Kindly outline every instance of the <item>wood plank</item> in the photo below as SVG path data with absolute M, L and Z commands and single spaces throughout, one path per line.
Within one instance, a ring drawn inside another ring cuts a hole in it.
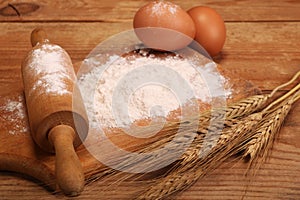
M 225 68 L 240 75 L 244 79 L 251 80 L 263 90 L 270 90 L 289 79 L 294 73 L 300 69 L 300 39 L 300 22 L 288 23 L 226 23 L 228 36 L 222 53 L 213 59 Z M 16 87 L 16 91 L 20 89 L 21 85 L 20 76 L 20 67 L 22 60 L 31 47 L 29 42 L 30 32 L 36 27 L 43 27 L 48 31 L 50 40 L 62 46 L 69 52 L 74 63 L 82 61 L 96 45 L 113 35 L 131 29 L 131 24 L 126 22 L 124 23 L 60 23 L 59 24 L 53 23 L 12 23 L 1 23 L 0 42 L 2 45 L 0 47 L 0 89 L 8 88 L 6 86 Z
M 227 23 L 227 39 L 221 55 L 217 58 L 214 59 L 229 70 L 239 74 L 244 78 L 253 82 L 263 89 L 270 89 L 280 84 L 290 76 L 300 70 L 300 47 L 299 49 L 300 41 L 300 23 Z M 272 79 L 272 83 L 268 81 Z
M 5 0 L 0 2 L 0 21 L 18 21 L 20 22 L 31 21 L 92 21 L 120 22 L 121 21 L 131 21 L 137 9 L 150 1 L 144 0 L 140 1 L 136 0 L 125 1 L 111 0 L 97 1 L 99 0 L 75 0 L 55 1 L 23 0 L 15 1 Z M 188 9 L 194 6 L 201 5 L 209 6 L 217 10 L 223 17 L 227 21 L 299 21 L 300 17 L 299 13 L 300 7 L 300 1 L 296 0 L 274 0 L 270 1 L 252 0 L 235 1 L 229 0 L 213 0 L 203 0 L 200 2 L 197 0 L 184 1 L 176 0 L 169 0 L 178 4 L 184 9 Z

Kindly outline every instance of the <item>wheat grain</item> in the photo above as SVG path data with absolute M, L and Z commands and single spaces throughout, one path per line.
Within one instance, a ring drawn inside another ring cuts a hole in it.
M 244 152 L 243 157 L 250 161 L 250 166 L 253 162 L 253 161 L 259 157 L 265 158 L 267 153 L 268 153 L 269 149 L 268 147 L 272 146 L 276 133 L 278 132 L 286 116 L 289 112 L 291 108 L 293 103 L 297 101 L 300 97 L 300 84 L 298 84 L 285 94 L 279 98 L 264 109 L 264 119 L 258 129 L 254 131 L 254 135 L 244 144 L 243 148 Z M 292 80 L 297 78 L 300 72 L 298 72 L 293 78 Z
M 267 147 L 273 144 L 272 143 L 272 142 L 279 130 L 282 125 L 285 118 L 289 112 L 291 108 L 294 101 L 294 97 L 290 97 L 285 101 L 280 104 L 276 109 L 276 110 L 270 113 L 265 116 L 263 121 L 261 122 L 259 127 L 255 132 L 254 136 L 247 143 L 245 147 L 244 157 L 250 158 L 251 163 L 255 157 L 260 156 L 264 157 L 268 149 Z

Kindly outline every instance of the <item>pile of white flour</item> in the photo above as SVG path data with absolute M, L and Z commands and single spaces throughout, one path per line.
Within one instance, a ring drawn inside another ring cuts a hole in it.
M 81 91 L 91 125 L 94 128 L 98 126 L 105 127 L 128 127 L 136 120 L 153 118 L 158 117 L 167 117 L 170 112 L 175 110 L 188 103 L 192 99 L 198 99 L 204 102 L 209 102 L 214 98 L 222 95 L 230 96 L 231 92 L 229 88 L 225 91 L 223 87 L 227 80 L 217 72 L 215 62 L 209 62 L 202 66 L 193 66 L 189 61 L 178 56 L 174 56 L 158 57 L 152 54 L 144 53 L 144 54 L 122 57 L 114 55 L 110 56 L 104 64 L 97 56 L 85 60 L 82 66 L 85 66 L 91 69 L 88 73 L 82 74 L 78 79 L 78 84 Z

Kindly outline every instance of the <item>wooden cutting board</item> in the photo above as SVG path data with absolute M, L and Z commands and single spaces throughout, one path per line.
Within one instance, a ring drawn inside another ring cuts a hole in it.
M 53 154 L 46 153 L 39 148 L 34 142 L 30 134 L 30 129 L 28 126 L 28 121 L 26 107 L 22 90 L 18 91 L 10 92 L 9 87 L 6 93 L 0 96 L 0 145 L 0 170 L 5 170 L 23 173 L 34 177 L 44 183 L 50 189 L 56 190 L 54 171 L 55 158 Z M 229 80 L 232 85 L 234 92 L 229 102 L 236 101 L 239 99 L 258 93 L 260 91 L 249 82 L 244 80 L 241 80 L 233 74 L 225 70 L 219 65 L 219 69 L 224 76 Z M 105 166 L 98 161 L 87 151 L 82 144 L 77 150 L 77 153 L 82 164 L 86 178 L 87 179 L 98 173 L 100 169 Z M 124 146 L 129 143 L 127 136 L 121 133 L 115 133 L 111 139 Z M 95 141 L 94 145 L 101 145 L 101 141 Z M 80 64 L 75 65 L 76 70 Z

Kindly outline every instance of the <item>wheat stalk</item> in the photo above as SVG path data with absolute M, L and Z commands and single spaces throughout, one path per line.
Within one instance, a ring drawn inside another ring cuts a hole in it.
M 250 166 L 254 159 L 258 157 L 260 152 L 264 158 L 268 150 L 267 146 L 271 146 L 273 142 L 274 137 L 279 130 L 286 116 L 289 112 L 291 108 L 293 103 L 297 101 L 300 97 L 299 96 L 300 84 L 298 84 L 284 95 L 272 103 L 267 107 L 264 110 L 266 116 L 264 118 L 259 129 L 254 131 L 255 133 L 252 138 L 246 142 L 244 146 L 243 145 L 244 150 L 243 157 L 250 161 Z M 298 72 L 294 78 L 300 73 Z M 295 96 L 290 96 L 293 95 Z
M 256 130 L 255 129 L 255 133 L 251 139 L 247 142 L 243 156 L 246 157 L 250 158 L 251 163 L 255 157 L 256 159 L 259 155 L 260 156 L 264 157 L 266 155 L 268 148 L 272 145 L 272 141 L 274 140 L 276 133 L 278 133 L 282 125 L 284 120 L 289 112 L 291 108 L 293 103 L 297 100 L 297 94 L 296 96 L 288 98 L 287 100 L 283 102 L 277 107 L 275 111 L 271 112 L 265 116 L 264 120 L 261 123 L 260 127 Z

